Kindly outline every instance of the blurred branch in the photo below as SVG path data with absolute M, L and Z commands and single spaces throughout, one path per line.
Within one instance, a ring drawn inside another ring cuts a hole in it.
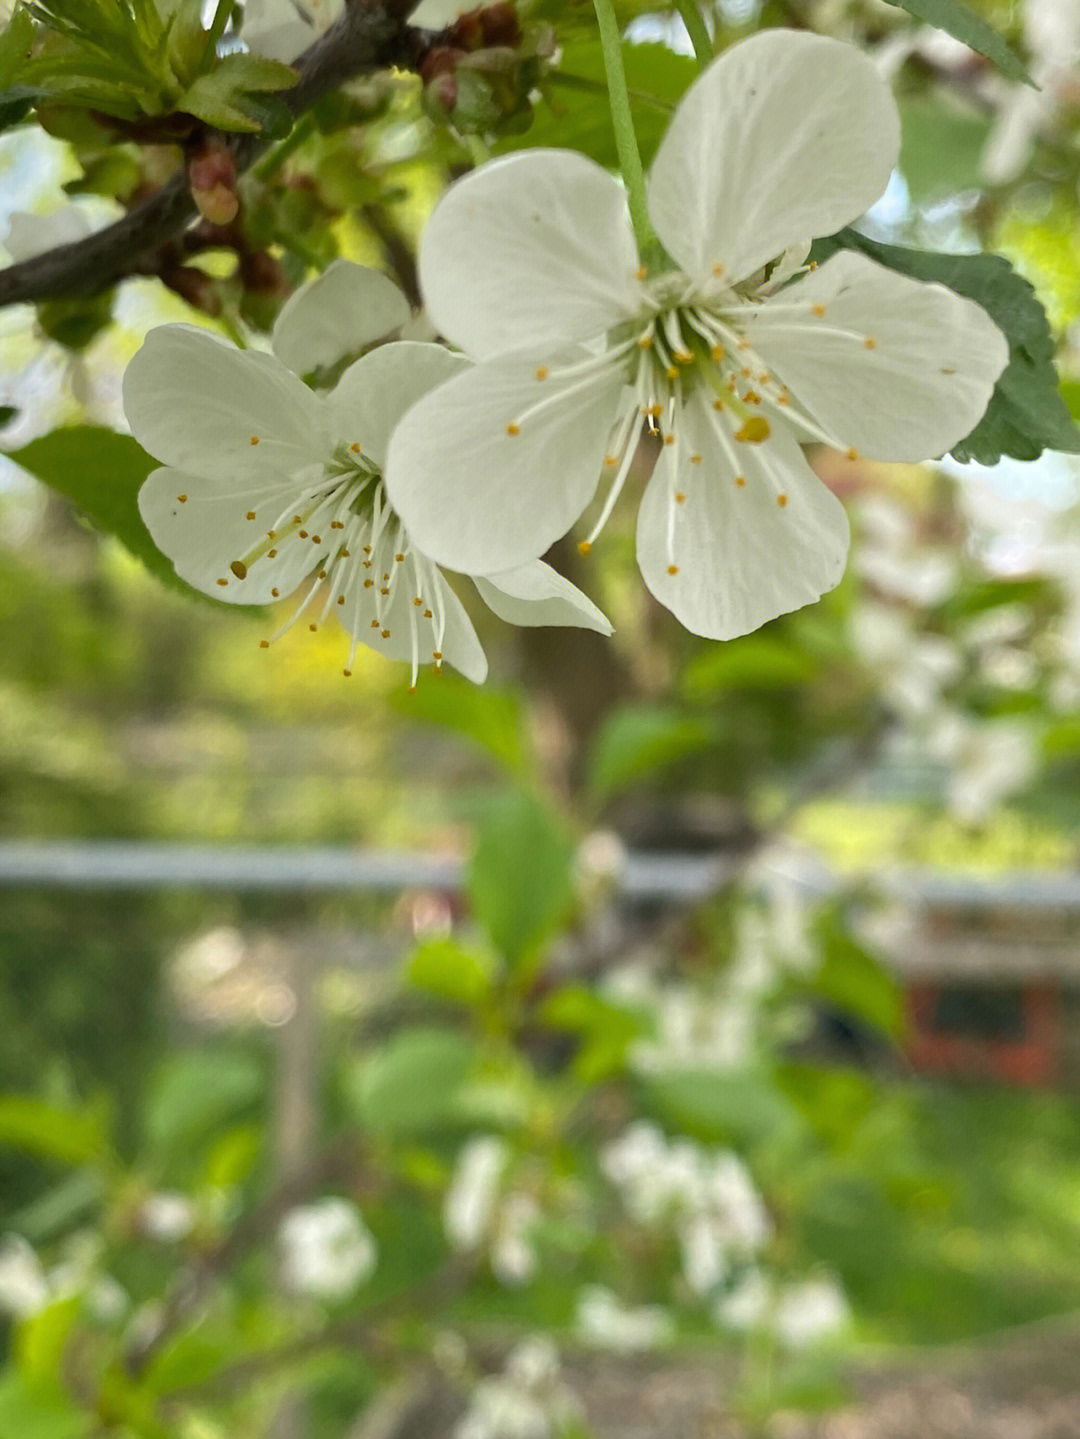
M 146 272 L 148 254 L 170 241 L 187 226 L 197 213 L 186 173 L 180 173 L 131 210 L 123 219 L 76 243 L 59 246 L 0 271 L 0 306 L 99 294 L 133 273 Z M 295 118 L 347 80 L 392 65 L 412 68 L 419 57 L 419 40 L 405 22 L 412 0 L 347 0 L 343 17 L 294 62 L 301 76 L 297 84 L 279 97 Z M 271 143 L 265 135 L 238 135 L 205 128 L 199 133 L 203 141 L 215 141 L 229 150 L 239 171 L 246 170 Z
M 413 308 L 419 310 L 423 303 L 418 278 L 415 258 L 411 246 L 386 208 L 382 204 L 370 203 L 362 207 L 362 217 L 365 223 L 378 239 L 382 248 L 388 265 L 403 292 Z

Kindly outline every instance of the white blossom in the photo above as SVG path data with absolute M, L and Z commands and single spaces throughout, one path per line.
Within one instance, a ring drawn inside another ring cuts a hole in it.
M 375 1241 L 354 1205 L 345 1199 L 330 1197 L 309 1205 L 296 1208 L 286 1215 L 279 1229 L 282 1283 L 289 1291 L 328 1300 L 343 1299 L 352 1294 L 374 1270 L 378 1258 Z
M 409 314 L 403 295 L 384 276 L 340 260 L 283 306 L 273 333 L 274 354 L 237 350 L 206 332 L 181 324 L 153 329 L 124 375 L 124 407 L 135 438 L 164 465 L 147 478 L 139 494 L 139 509 L 155 541 L 187 583 L 228 603 L 266 605 L 307 585 L 303 600 L 265 647 L 303 616 L 314 629 L 335 614 L 352 639 L 344 671 L 349 674 L 359 644 L 410 664 L 414 685 L 420 662 L 449 663 L 478 683 L 486 676 L 486 660 L 466 611 L 436 565 L 418 549 L 388 500 L 382 476 L 391 428 L 415 400 L 469 364 L 437 345 L 406 341 L 384 343 L 351 363 L 329 393 L 315 393 L 300 376 L 325 370 L 399 326 Z M 516 624 L 578 624 L 610 633 L 610 626 L 593 604 L 549 566 L 536 562 L 474 579 L 484 601 L 499 617 Z
M 585 1341 L 616 1353 L 625 1354 L 654 1350 L 668 1344 L 676 1336 L 673 1316 L 661 1306 L 651 1305 L 629 1308 L 623 1307 L 615 1294 L 604 1286 L 587 1286 L 577 1296 L 576 1329 Z
M 43 1268 L 33 1248 L 18 1234 L 6 1234 L 0 1242 L 0 1312 L 17 1319 L 26 1317 L 45 1307 L 49 1300 L 49 1285 Z
M 580 1404 L 561 1378 L 558 1353 L 548 1339 L 537 1337 L 526 1340 L 509 1355 L 502 1374 L 481 1379 L 472 1392 L 468 1409 L 453 1431 L 453 1439 L 556 1439 L 580 1419 Z
M 820 36 L 772 29 L 733 46 L 711 64 L 682 98 L 654 159 L 647 188 L 650 220 L 670 260 L 640 256 L 619 182 L 580 153 L 539 149 L 499 158 L 456 183 L 436 207 L 420 244 L 420 278 L 430 316 L 444 335 L 478 363 L 417 404 L 390 442 L 387 491 L 417 540 L 434 559 L 473 571 L 532 560 L 569 529 L 592 502 L 601 473 L 611 480 L 585 547 L 595 541 L 629 474 L 643 423 L 663 439 L 637 522 L 637 559 L 651 592 L 696 634 L 729 639 L 814 600 L 840 580 L 849 540 L 846 512 L 805 461 L 799 443 L 817 439 L 873 458 L 914 461 L 938 455 L 972 430 L 1008 357 L 1005 338 L 981 308 L 940 285 L 922 284 L 847 250 L 816 268 L 804 266 L 810 240 L 854 220 L 884 191 L 898 153 L 899 127 L 895 104 L 870 61 L 854 48 Z

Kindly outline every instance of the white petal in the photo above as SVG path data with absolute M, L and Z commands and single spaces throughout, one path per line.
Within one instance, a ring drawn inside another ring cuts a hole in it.
M 426 619 L 422 610 L 413 604 L 413 593 L 406 583 L 399 581 L 383 615 L 383 623 L 377 628 L 372 625 L 376 610 L 372 592 L 363 590 L 359 572 L 350 585 L 339 613 L 345 626 L 358 640 L 389 659 L 411 663 L 414 651 L 414 629 L 416 637 L 415 649 L 420 667 L 425 668 L 433 664 L 435 652 L 467 678 L 481 684 L 487 675 L 487 661 L 472 624 L 461 602 L 442 576 L 435 572 L 438 596 L 424 595 L 434 616 Z M 435 605 L 431 602 L 437 598 L 444 617 L 441 641 L 436 628 Z
M 442 565 L 469 574 L 492 574 L 534 560 L 571 527 L 594 495 L 606 447 L 624 386 L 621 372 L 608 365 L 586 380 L 559 380 L 555 371 L 542 381 L 533 362 L 501 362 L 472 368 L 431 392 L 409 411 L 392 436 L 385 475 L 388 496 L 420 551 Z M 528 409 L 543 399 L 545 408 L 529 416 Z
M 241 352 L 204 332 L 181 324 L 152 329 L 125 372 L 123 388 L 125 412 L 135 438 L 158 460 L 170 466 L 231 481 L 282 476 L 319 458 L 324 448 L 321 411 L 317 397 L 275 357 L 252 351 Z
M 602 335 L 608 328 L 640 311 L 643 291 L 635 275 L 639 262 L 622 186 L 596 163 L 573 151 L 533 150 L 496 159 L 455 183 L 436 207 L 419 244 L 419 272 L 425 304 L 436 327 L 451 342 L 478 360 L 526 350 L 536 351 Z
M 682 99 L 653 161 L 648 190 L 649 213 L 662 244 L 692 278 L 705 283 L 721 265 L 727 284 L 737 283 L 799 239 L 830 234 L 862 214 L 884 191 L 899 152 L 899 123 L 895 103 L 870 60 L 852 46 L 808 33 L 777 29 L 764 31 L 724 52 L 693 84 Z
M 160 468 L 151 473 L 139 491 L 139 510 L 156 545 L 173 563 L 176 573 L 197 589 L 222 601 L 241 604 L 260 604 L 288 596 L 315 567 L 321 556 L 310 543 L 284 536 L 273 559 L 265 555 L 247 565 L 245 578 L 239 579 L 230 566 L 236 561 L 242 562 L 266 540 L 266 532 L 289 504 L 296 485 L 283 484 L 265 485 L 253 480 L 233 486 L 171 468 Z
M 766 442 L 756 445 L 736 442 L 724 415 L 716 418 L 728 440 L 721 444 L 701 401 L 683 411 L 677 446 L 664 448 L 643 498 L 637 529 L 637 557 L 647 587 L 690 631 L 708 638 L 730 639 L 754 630 L 775 617 L 813 602 L 841 580 L 848 546 L 848 521 L 842 506 L 811 470 L 792 435 L 778 424 Z
M 539 561 L 493 575 L 474 577 L 474 581 L 485 603 L 501 620 L 520 626 L 566 626 L 589 628 L 609 636 L 614 628 L 605 615 L 573 584 L 548 565 Z
M 333 440 L 341 444 L 359 443 L 365 455 L 381 469 L 385 466 L 388 446 L 394 428 L 408 409 L 432 389 L 471 367 L 466 358 L 452 353 L 442 346 L 420 342 L 401 341 L 383 345 L 358 360 L 348 368 L 325 401 L 328 412 L 328 427 Z
M 768 300 L 742 327 L 765 362 L 791 390 L 793 397 L 841 447 L 853 446 L 869 458 L 911 462 L 937 457 L 972 431 L 987 407 L 995 382 L 1008 360 L 1008 345 L 1002 333 L 980 306 L 939 284 L 924 283 L 899 274 L 862 255 L 844 250 L 777 296 L 773 315 Z M 814 315 L 811 305 L 824 306 L 824 315 Z M 805 304 L 805 313 L 785 308 Z
M 273 328 L 273 350 L 280 360 L 299 376 L 308 375 L 316 369 L 333 366 L 401 326 L 410 316 L 410 306 L 399 288 L 382 273 L 344 260 L 336 260 L 321 275 L 295 292 L 284 305 Z

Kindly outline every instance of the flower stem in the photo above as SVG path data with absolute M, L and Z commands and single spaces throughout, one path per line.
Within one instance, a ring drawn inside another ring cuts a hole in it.
M 644 253 L 654 245 L 655 239 L 646 204 L 644 174 L 630 110 L 630 102 L 622 59 L 621 38 L 612 0 L 594 0 L 604 61 L 616 149 L 623 178 L 627 190 L 630 215 L 640 250 Z
M 696 0 L 674 0 L 675 7 L 683 20 L 697 59 L 699 70 L 703 70 L 714 59 L 714 49 L 700 10 Z

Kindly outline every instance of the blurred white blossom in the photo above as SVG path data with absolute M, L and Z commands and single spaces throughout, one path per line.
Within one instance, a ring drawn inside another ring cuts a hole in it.
M 468 1409 L 453 1431 L 454 1439 L 556 1439 L 579 1421 L 581 1412 L 579 1401 L 561 1378 L 558 1353 L 547 1338 L 534 1337 L 525 1341 L 511 1353 L 501 1374 L 482 1379 L 473 1389 Z
M 373 1237 L 353 1204 L 341 1198 L 330 1197 L 293 1210 L 283 1220 L 279 1232 L 282 1284 L 291 1292 L 330 1300 L 347 1298 L 373 1272 L 377 1261 L 377 1248 Z
M 26 1240 L 15 1234 L 7 1234 L 0 1241 L 0 1312 L 16 1319 L 25 1318 L 43 1308 L 49 1301 L 49 1287 L 45 1273 L 35 1252 Z
M 140 1221 L 143 1231 L 152 1239 L 165 1244 L 175 1243 L 185 1238 L 192 1230 L 195 1219 L 195 1210 L 190 1200 L 182 1194 L 171 1192 L 159 1192 L 149 1196 L 144 1200 L 140 1210 Z
M 530 1240 L 530 1232 L 539 1216 L 539 1205 L 530 1193 L 510 1188 L 504 1183 L 510 1160 L 509 1147 L 498 1136 L 482 1135 L 473 1137 L 462 1146 L 444 1202 L 443 1221 L 449 1241 L 458 1248 L 479 1248 L 488 1244 L 492 1270 L 505 1284 L 525 1283 L 535 1272 L 537 1261 L 535 1250 Z
M 605 1287 L 595 1285 L 584 1288 L 578 1296 L 576 1322 L 578 1332 L 585 1341 L 604 1349 L 624 1354 L 653 1350 L 670 1343 L 676 1334 L 673 1316 L 661 1306 L 651 1305 L 629 1308 L 623 1307 L 614 1293 Z

